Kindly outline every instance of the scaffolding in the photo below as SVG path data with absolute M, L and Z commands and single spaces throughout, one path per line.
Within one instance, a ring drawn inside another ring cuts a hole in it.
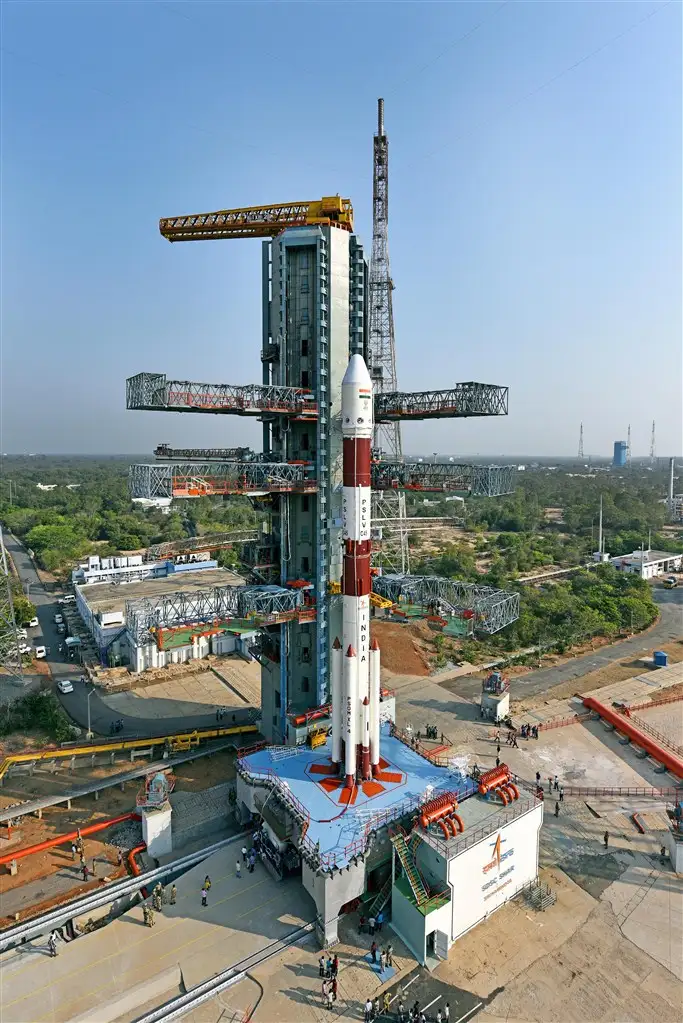
M 228 546 L 253 543 L 258 537 L 258 530 L 252 528 L 195 537 L 177 541 L 170 541 L 151 546 L 145 551 L 148 560 L 154 561 L 161 560 L 170 555 L 191 553 L 197 551 L 216 550 Z
M 165 444 L 159 444 L 154 451 L 154 455 L 158 460 L 175 461 L 213 460 L 222 461 L 264 461 L 263 453 L 258 453 L 247 447 L 219 448 L 208 449 L 186 448 L 173 448 Z
M 472 496 L 499 496 L 510 493 L 514 490 L 513 475 L 516 470 L 514 465 L 500 466 L 492 465 L 486 466 L 452 463 L 398 463 L 381 461 L 372 465 L 372 487 L 377 490 L 407 490 L 441 492 L 451 491 L 468 493 Z
M 253 619 L 256 628 L 263 624 L 277 624 L 314 609 L 305 607 L 305 596 L 301 590 L 272 586 L 232 586 L 228 585 L 204 590 L 169 593 L 156 598 L 142 598 L 126 601 L 125 608 L 126 627 L 136 646 L 150 642 L 151 630 L 169 629 L 174 627 L 212 625 L 232 619 Z
M 272 493 L 316 493 L 318 483 L 309 476 L 312 467 L 303 464 L 252 462 L 191 462 L 172 464 L 133 464 L 129 470 L 129 484 L 132 497 L 149 499 L 162 498 L 189 498 L 205 496 L 235 495 L 262 496 Z
M 160 219 L 159 225 L 160 234 L 171 242 L 196 240 L 258 238 L 274 237 L 288 227 L 315 225 L 328 225 L 351 231 L 353 227 L 353 208 L 349 199 L 332 196 L 320 200 L 250 207 Z
M 208 412 L 244 415 L 279 414 L 308 419 L 317 417 L 317 406 L 311 391 L 295 387 L 268 385 L 243 385 L 213 384 L 167 379 L 165 374 L 141 373 L 126 379 L 126 407 L 130 410 L 153 410 L 187 412 Z
M 381 423 L 404 420 L 419 420 L 439 418 L 456 418 L 507 415 L 509 389 L 505 386 L 472 382 L 457 383 L 450 389 L 419 392 L 388 392 L 375 394 L 374 403 L 375 421 Z
M 422 606 L 450 616 L 472 620 L 475 631 L 491 634 L 497 632 L 518 619 L 520 610 L 520 598 L 518 593 L 504 591 L 485 586 L 435 576 L 381 575 L 373 581 L 373 591 L 396 603 L 400 600 Z

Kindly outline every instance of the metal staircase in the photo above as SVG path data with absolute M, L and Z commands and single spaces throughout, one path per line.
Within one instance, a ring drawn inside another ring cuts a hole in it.
M 429 900 L 429 893 L 416 865 L 409 845 L 406 841 L 405 833 L 402 829 L 390 835 L 390 839 L 398 855 L 405 874 L 417 903 L 419 905 Z
M 377 915 L 387 904 L 391 895 L 392 885 L 392 875 L 389 876 L 371 904 L 367 912 L 368 918 L 377 917 Z

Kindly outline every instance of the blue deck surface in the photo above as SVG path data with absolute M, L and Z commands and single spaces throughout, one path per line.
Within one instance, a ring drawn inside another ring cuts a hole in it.
M 340 802 L 340 790 L 327 792 L 321 784 L 325 776 L 310 774 L 311 765 L 330 763 L 330 742 L 313 750 L 303 748 L 295 754 L 277 760 L 267 748 L 251 754 L 242 761 L 250 773 L 257 776 L 271 770 L 288 786 L 292 794 L 311 814 L 307 835 L 323 854 L 335 853 L 337 866 L 345 865 L 344 850 L 356 839 L 362 838 L 367 824 L 377 815 L 399 808 L 409 797 L 422 797 L 430 786 L 434 795 L 443 790 L 457 791 L 461 800 L 476 792 L 476 785 L 457 771 L 435 766 L 390 734 L 388 724 L 382 724 L 380 749 L 381 757 L 388 763 L 383 772 L 402 775 L 401 782 L 385 784 L 383 791 L 369 797 L 359 788 L 355 803 L 348 807 Z

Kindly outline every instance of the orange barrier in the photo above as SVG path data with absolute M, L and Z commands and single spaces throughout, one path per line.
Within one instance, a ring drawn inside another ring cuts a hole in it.
M 635 725 L 622 714 L 615 711 L 611 708 L 592 697 L 586 697 L 583 701 L 585 706 L 597 714 L 656 760 L 676 777 L 683 778 L 683 759 L 666 748 Z
M 67 843 L 74 842 L 80 837 L 86 837 L 104 830 L 117 824 L 133 819 L 141 820 L 140 815 L 134 812 L 130 812 L 123 815 L 97 823 L 43 842 L 14 851 L 0 857 L 0 866 L 33 854 Z

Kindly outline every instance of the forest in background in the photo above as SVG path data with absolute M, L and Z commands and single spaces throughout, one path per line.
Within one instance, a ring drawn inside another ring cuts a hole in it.
M 500 499 L 471 499 L 463 506 L 434 495 L 408 497 L 409 515 L 464 515 L 464 524 L 476 540 L 443 544 L 436 556 L 419 563 L 414 557 L 413 572 L 480 582 L 498 588 L 520 590 L 521 612 L 518 622 L 484 642 L 467 641 L 464 645 L 468 660 L 485 651 L 518 649 L 551 641 L 562 649 L 593 635 L 609 636 L 646 627 L 657 614 L 649 585 L 631 576 L 622 576 L 608 565 L 539 587 L 519 585 L 517 576 L 550 566 L 577 566 L 589 560 L 596 545 L 599 499 L 602 494 L 606 549 L 613 555 L 631 552 L 651 537 L 652 548 L 683 553 L 683 537 L 659 532 L 666 521 L 666 506 L 660 502 L 666 490 L 666 472 L 638 469 L 622 476 L 602 473 L 587 479 L 545 469 L 517 474 L 515 493 Z M 0 520 L 33 550 L 40 564 L 52 573 L 65 575 L 76 561 L 93 552 L 109 555 L 212 532 L 253 526 L 264 518 L 246 498 L 207 498 L 175 502 L 170 515 L 132 503 L 128 491 L 128 466 L 135 458 L 36 457 L 4 457 L 0 482 Z M 221 562 L 235 565 L 235 554 L 222 551 Z M 59 483 L 55 490 L 39 490 L 36 484 Z

